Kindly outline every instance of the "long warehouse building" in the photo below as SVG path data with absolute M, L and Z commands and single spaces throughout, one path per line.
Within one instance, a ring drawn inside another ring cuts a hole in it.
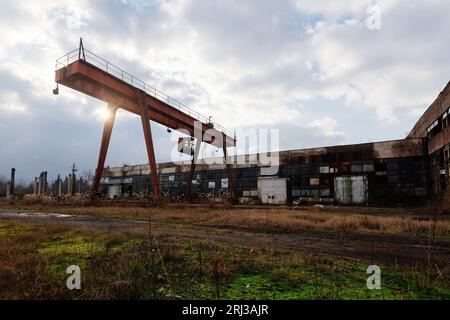
M 279 152 L 279 170 L 275 173 L 261 165 L 260 155 L 243 155 L 234 161 L 233 170 L 236 181 L 236 195 L 241 202 L 287 204 L 307 202 L 370 205 L 413 205 L 420 204 L 437 197 L 442 197 L 448 202 L 447 188 L 449 180 L 450 136 L 450 81 L 438 97 L 424 113 L 405 139 L 358 144 L 283 151 Z M 150 171 L 148 165 L 137 165 L 109 168 L 105 168 L 102 180 L 103 191 L 111 198 L 122 197 L 140 197 L 151 193 Z M 228 189 L 228 175 L 224 164 L 206 164 L 201 162 L 197 165 L 192 184 L 191 196 L 210 196 L 221 197 Z M 160 163 L 157 168 L 162 191 L 173 197 L 181 197 L 183 193 L 191 164 L 173 163 Z

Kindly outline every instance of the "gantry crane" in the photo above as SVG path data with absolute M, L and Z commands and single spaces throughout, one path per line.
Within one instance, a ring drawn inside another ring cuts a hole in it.
M 236 146 L 236 138 L 229 133 L 226 129 L 219 125 L 210 121 L 210 118 L 204 116 L 149 85 L 84 48 L 82 39 L 80 39 L 79 47 L 63 56 L 56 61 L 55 80 L 58 86 L 54 91 L 55 95 L 59 93 L 58 85 L 63 85 L 103 101 L 107 103 L 110 115 L 104 122 L 103 133 L 93 185 L 92 193 L 93 197 L 98 193 L 116 113 L 118 108 L 126 110 L 140 116 L 144 134 L 153 190 L 156 198 L 161 198 L 161 193 L 157 171 L 151 128 L 149 120 L 157 122 L 170 129 L 179 130 L 183 128 L 183 132 L 188 132 L 191 137 L 195 136 L 196 129 L 200 129 L 202 138 L 197 141 L 191 164 L 189 176 L 185 189 L 185 201 L 189 198 L 193 174 L 195 170 L 196 159 L 201 141 L 223 149 L 225 162 L 227 168 L 230 194 L 234 196 L 235 181 L 232 172 L 231 162 L 227 155 L 227 148 Z

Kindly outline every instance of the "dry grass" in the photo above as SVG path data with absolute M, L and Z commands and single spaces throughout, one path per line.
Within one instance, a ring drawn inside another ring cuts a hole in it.
M 106 269 L 110 268 L 118 262 L 108 248 L 109 243 L 125 243 L 128 235 L 116 233 L 107 236 L 104 232 L 88 228 L 76 228 L 55 224 L 42 225 L 36 224 L 25 224 L 18 222 L 0 220 L 0 249 L 0 299 L 75 299 L 79 293 L 67 289 L 65 281 L 68 276 L 65 271 L 68 266 L 73 263 L 88 268 L 95 257 L 111 256 L 111 262 Z M 111 284 L 111 288 L 97 285 L 95 281 L 99 275 L 93 272 L 89 277 L 85 276 L 86 285 L 94 283 L 88 292 L 88 299 L 97 297 L 101 299 L 110 298 L 115 291 L 126 291 L 121 282 L 116 281 Z M 105 279 L 109 274 L 109 270 L 102 271 L 103 265 L 93 263 L 101 271 Z M 104 279 L 98 283 L 103 284 Z M 117 297 L 121 297 L 119 292 Z
M 419 220 L 413 216 L 406 214 L 395 215 L 391 214 L 365 214 L 369 210 L 365 208 L 335 208 L 331 209 L 310 207 L 304 210 L 291 210 L 282 208 L 260 209 L 213 208 L 208 206 L 190 207 L 180 207 L 163 206 L 147 208 L 143 207 L 99 206 L 87 206 L 76 204 L 69 206 L 54 205 L 46 203 L 29 204 L 24 202 L 11 204 L 0 203 L 0 207 L 34 211 L 42 211 L 71 214 L 92 215 L 98 215 L 116 218 L 127 219 L 148 220 L 149 215 L 153 221 L 164 223 L 175 223 L 189 225 L 199 225 L 219 227 L 227 227 L 249 229 L 255 231 L 287 233 L 309 231 L 326 231 L 342 233 L 412 236 L 418 236 L 429 234 L 434 226 L 433 217 L 429 215 Z M 444 217 L 436 221 L 434 233 L 445 237 L 450 236 L 450 219 Z
M 408 235 L 414 235 L 429 232 L 433 227 L 433 220 L 418 220 L 409 216 L 370 216 L 358 214 L 335 213 L 315 211 L 313 210 L 305 212 L 279 209 L 281 210 L 249 210 L 229 211 L 223 212 L 208 221 L 209 224 L 242 226 L 244 227 L 283 232 L 314 231 L 314 230 L 333 231 L 349 233 L 371 234 Z M 435 232 L 439 234 L 450 234 L 450 220 L 441 220 L 436 222 L 436 226 Z
M 0 243 L 0 288 L 2 288 L 1 299 L 14 299 L 20 297 L 32 299 L 41 297 L 42 293 L 52 290 L 54 292 L 58 291 L 62 288 L 52 288 L 52 282 L 55 280 L 45 272 L 48 261 L 47 257 L 37 255 L 37 249 L 41 243 L 50 239 L 53 234 L 66 231 L 65 227 L 54 225 L 50 225 L 44 231 L 29 233 L 28 228 L 20 225 L 3 225 L 2 230 L 8 230 L 8 233 L 2 235 Z
M 286 299 L 317 298 L 321 299 L 388 298 L 444 298 L 449 297 L 447 272 L 440 265 L 436 272 L 431 273 L 433 280 L 420 265 L 408 266 L 403 269 L 391 269 L 383 267 L 386 289 L 381 297 L 364 289 L 366 278 L 365 265 L 357 260 L 329 257 L 317 252 L 303 253 L 220 243 L 209 239 L 200 240 L 166 236 L 155 237 L 152 244 L 146 236 L 135 237 L 127 233 L 68 226 L 32 224 L 8 220 L 0 220 L 0 299 L 164 299 L 183 298 L 206 299 L 216 298 L 237 299 L 281 298 Z M 148 209 L 135 209 L 135 213 L 140 215 L 152 212 L 155 219 L 167 220 L 167 216 L 186 222 L 196 218 L 208 224 L 223 223 L 265 229 L 265 224 L 257 225 L 261 221 L 270 221 L 273 228 L 298 231 L 306 226 L 314 230 L 327 228 L 358 231 L 364 230 L 381 231 L 389 224 L 396 228 L 394 221 L 398 220 L 403 232 L 405 224 L 402 217 L 366 217 L 362 215 L 280 210 L 210 210 L 206 208 L 199 210 L 170 210 L 166 208 Z M 69 291 L 65 285 L 66 275 L 65 268 L 71 264 L 78 264 L 82 269 L 82 291 Z M 408 226 L 418 232 L 426 221 L 415 221 L 421 224 Z
M 400 235 L 415 235 L 429 233 L 433 226 L 433 220 L 431 216 L 427 219 L 420 220 L 408 215 L 377 216 L 345 212 L 345 208 L 342 212 L 331 212 L 318 210 L 311 208 L 305 211 L 281 209 L 213 209 L 206 207 L 173 208 L 169 207 L 144 208 L 134 207 L 127 208 L 115 207 L 88 207 L 86 208 L 67 208 L 63 212 L 75 214 L 98 214 L 113 217 L 137 219 L 147 219 L 150 213 L 152 221 L 181 223 L 185 224 L 198 224 L 214 226 L 229 226 L 246 228 L 263 231 L 282 232 L 317 231 L 332 231 L 348 233 Z M 450 219 L 436 221 L 435 234 L 450 234 Z

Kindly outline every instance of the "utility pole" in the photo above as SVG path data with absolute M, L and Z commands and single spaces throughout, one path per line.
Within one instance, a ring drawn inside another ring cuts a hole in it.
M 69 173 L 67 187 L 67 195 L 70 196 L 72 195 L 72 185 L 73 187 L 72 180 L 72 175 L 73 174 Z
M 71 189 L 71 194 L 69 195 L 73 196 L 75 194 L 76 178 L 75 172 L 79 171 L 78 170 L 76 167 L 75 162 L 72 167 L 72 172 Z

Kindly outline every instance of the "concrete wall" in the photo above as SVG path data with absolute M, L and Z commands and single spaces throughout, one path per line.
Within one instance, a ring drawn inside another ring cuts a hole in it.
M 296 163 L 301 160 L 306 163 L 313 161 L 317 157 L 332 154 L 342 154 L 347 155 L 353 153 L 363 154 L 363 158 L 372 159 L 397 158 L 406 157 L 423 156 L 427 152 L 424 138 L 411 138 L 409 139 L 386 141 L 370 143 L 302 149 L 283 151 L 271 154 L 275 157 L 279 157 L 279 165 Z M 103 177 L 115 178 L 128 177 L 142 175 L 150 175 L 150 170 L 148 165 L 126 165 L 122 167 L 105 168 Z M 158 174 L 189 172 L 190 166 L 189 162 L 179 163 L 163 163 L 157 165 Z M 243 155 L 235 158 L 240 161 L 238 164 L 233 164 L 233 168 L 243 168 L 258 167 L 263 168 L 261 155 Z M 209 159 L 199 160 L 201 162 L 196 166 L 196 170 L 225 170 L 226 166 L 223 163 L 223 158 L 217 158 L 215 164 L 206 164 L 213 162 Z
M 449 82 L 433 103 L 429 107 L 419 119 L 411 131 L 406 138 L 416 138 L 420 137 L 424 138 L 427 137 L 427 128 L 447 110 L 450 106 L 450 82 Z M 447 132 L 443 134 L 439 134 L 432 138 L 430 142 L 429 154 L 443 147 L 445 144 L 450 143 L 450 134 L 448 130 L 446 130 Z
M 426 154 L 426 141 L 422 138 L 413 138 L 409 139 L 397 140 L 391 141 L 377 142 L 373 144 L 374 159 L 393 158 L 402 157 L 421 156 Z

